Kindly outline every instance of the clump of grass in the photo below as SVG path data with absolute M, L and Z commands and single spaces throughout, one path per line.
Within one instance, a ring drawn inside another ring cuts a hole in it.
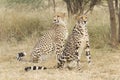
M 89 29 L 90 43 L 91 41 L 91 47 L 99 49 L 100 48 L 104 48 L 108 46 L 110 42 L 110 37 L 109 33 L 110 35 L 109 28 L 107 25 L 105 29 L 105 26 L 96 26 L 96 27 Z M 88 25 L 88 27 L 89 27 L 89 26 Z
M 38 8 L 36 9 L 41 8 L 45 8 L 46 4 L 43 4 L 47 1 L 41 0 L 0 0 L 0 4 L 3 4 L 5 7 L 10 8 L 16 8 L 17 7 L 18 8 L 19 7 L 27 9 L 28 8 L 34 9 Z
M 87 23 L 88 30 L 90 37 L 91 47 L 99 49 L 100 48 L 105 48 L 109 46 L 110 40 L 110 28 L 109 23 L 110 25 L 109 18 L 109 14 L 108 7 L 104 7 L 100 6 L 101 7 L 95 7 L 94 11 L 91 13 L 93 14 L 89 14 L 88 19 L 88 25 Z
M 1 35 L 0 40 L 10 40 L 12 38 L 16 39 L 18 41 L 24 40 L 26 36 L 27 37 L 30 37 L 33 33 L 37 32 L 38 34 L 42 33 L 40 32 L 50 27 L 51 22 L 50 22 L 51 20 L 49 19 L 51 19 L 49 15 L 46 13 L 42 14 L 44 13 L 38 11 L 30 12 L 16 12 L 16 10 L 12 9 L 8 9 L 4 8 L 6 9 L 0 9 L 0 19 L 1 17 L 0 22 L 1 22 L 0 25 L 1 25 L 0 28 L 1 26 L 0 34 L 1 32 L 0 37 Z

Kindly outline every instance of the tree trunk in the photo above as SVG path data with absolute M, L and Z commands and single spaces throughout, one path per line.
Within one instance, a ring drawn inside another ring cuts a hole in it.
M 56 5 L 55 0 L 53 0 L 53 10 L 55 14 L 56 12 Z
M 71 0 L 64 0 L 67 6 L 68 13 L 68 17 L 70 17 L 71 16 L 73 12 L 73 7 L 72 9 L 73 4 L 71 4 Z
M 48 6 L 49 8 L 51 4 L 50 0 L 48 0 Z
M 108 0 L 109 11 L 110 15 L 110 19 L 111 33 L 111 44 L 113 47 L 117 47 L 117 31 L 116 22 L 115 13 L 115 9 L 113 4 L 113 0 Z
M 85 13 L 86 13 L 93 9 L 95 5 L 96 5 L 102 1 L 100 0 L 64 0 L 67 6 L 68 14 L 69 16 L 72 15 L 76 14 L 81 15 L 79 14 L 84 14 L 84 12 L 87 7 L 88 9 Z
M 115 0 L 115 8 L 118 12 L 118 7 L 119 3 L 118 5 L 118 0 Z
M 120 42 L 120 3 L 119 5 L 119 13 L 118 17 L 119 25 L 118 37 L 119 44 Z
M 51 4 L 50 0 L 48 0 L 48 6 L 50 12 L 50 8 Z

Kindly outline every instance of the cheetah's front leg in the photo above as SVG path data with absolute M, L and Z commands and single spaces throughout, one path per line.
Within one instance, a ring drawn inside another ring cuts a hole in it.
M 79 46 L 81 45 L 76 45 L 75 50 L 75 56 L 77 63 L 77 68 L 80 69 L 80 58 L 81 54 L 79 54 Z
M 55 45 L 55 48 L 57 61 L 57 68 L 62 68 L 64 64 L 64 62 L 61 55 L 63 51 L 64 46 L 62 41 L 61 40 L 58 44 L 58 41 Z
M 86 45 L 85 50 L 88 63 L 89 64 L 91 64 L 91 59 L 90 48 L 89 41 L 86 41 Z

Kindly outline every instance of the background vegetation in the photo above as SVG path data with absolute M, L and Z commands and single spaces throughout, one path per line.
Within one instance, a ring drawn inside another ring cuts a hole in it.
M 49 5 L 49 1 L 47 0 L 0 0 L 0 37 L 0 41 L 2 42 L 4 41 L 8 43 L 16 43 L 28 40 L 33 40 L 40 36 L 42 32 L 43 31 L 49 28 L 51 28 L 50 27 L 52 23 L 52 16 L 54 12 L 53 11 L 53 5 Z M 104 3 L 103 2 L 104 6 L 100 5 L 96 6 L 93 11 L 89 14 L 88 15 L 88 25 L 87 25 L 89 30 L 91 45 L 94 48 L 103 48 L 107 46 L 108 48 L 109 44 L 110 36 L 109 19 L 109 15 L 108 8 L 106 5 L 108 3 Z M 56 5 L 56 12 L 58 11 L 62 11 L 67 13 L 66 5 L 64 1 L 60 0 L 57 0 Z M 70 19 L 68 19 L 68 27 L 69 29 L 73 27 L 75 23 L 75 21 L 73 17 Z
M 55 0 L 55 6 L 53 0 L 0 0 L 0 80 L 120 80 L 120 50 L 118 49 L 114 49 L 110 46 L 111 44 L 111 30 L 110 23 L 109 10 L 108 5 L 106 0 L 100 0 L 103 2 L 102 3 L 95 5 L 93 11 L 88 14 L 88 25 L 87 23 L 88 31 L 90 36 L 91 52 L 92 62 L 91 66 L 88 66 L 86 57 L 84 52 L 81 58 L 81 70 L 77 70 L 55 69 L 56 68 L 40 71 L 42 70 L 25 72 L 24 69 L 27 66 L 35 65 L 41 66 L 52 67 L 56 65 L 56 55 L 54 54 L 48 56 L 46 61 L 43 61 L 39 63 L 31 63 L 27 61 L 18 61 L 16 60 L 16 56 L 18 52 L 24 51 L 28 54 L 27 55 L 24 59 L 30 60 L 30 54 L 32 50 L 32 49 L 38 40 L 38 39 L 44 32 L 45 31 L 51 27 L 52 23 L 52 18 L 55 11 L 57 12 L 61 11 L 67 13 L 68 11 L 67 6 L 65 1 L 71 1 L 69 0 Z M 68 26 L 67 24 L 67 26 L 70 32 L 71 32 L 71 30 L 75 24 L 75 17 L 74 19 L 75 14 L 71 12 L 72 16 L 70 14 L 68 19 L 67 17 Z M 100 1 L 98 0 L 70 0 L 73 1 Z M 118 29 L 118 19 L 117 22 L 117 31 Z M 115 1 L 117 0 L 113 0 L 111 1 Z M 89 4 L 86 5 L 89 6 Z M 66 17 L 68 16 L 67 14 Z

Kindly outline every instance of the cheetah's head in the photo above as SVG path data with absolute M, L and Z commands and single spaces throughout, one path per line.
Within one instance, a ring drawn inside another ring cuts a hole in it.
M 86 26 L 87 22 L 87 15 L 81 15 L 83 16 L 78 16 L 77 19 L 77 23 L 82 26 Z
M 54 15 L 53 22 L 55 24 L 61 25 L 65 26 L 66 25 L 65 20 L 65 13 L 59 12 L 58 12 Z

